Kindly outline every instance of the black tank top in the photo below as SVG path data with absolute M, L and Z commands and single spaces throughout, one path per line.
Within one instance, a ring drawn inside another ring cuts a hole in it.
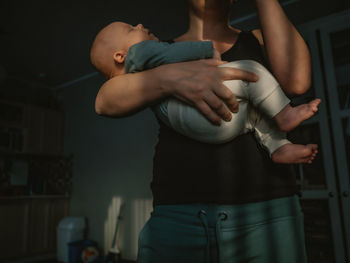
M 269 200 L 276 198 L 290 196 L 297 193 L 295 173 L 290 165 L 275 164 L 271 160 L 267 151 L 258 144 L 253 132 L 241 135 L 229 142 L 222 144 L 207 144 L 193 140 L 178 133 L 159 121 L 160 126 L 158 140 L 155 150 L 153 172 L 153 178 L 151 184 L 154 205 L 167 204 L 197 203 L 199 202 L 225 204 L 235 204 Z M 222 55 L 223 60 L 230 61 L 250 59 L 266 65 L 258 41 L 251 32 L 242 31 L 233 47 Z

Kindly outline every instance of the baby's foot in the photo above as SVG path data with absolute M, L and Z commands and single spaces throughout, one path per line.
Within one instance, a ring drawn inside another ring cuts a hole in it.
M 315 99 L 306 104 L 303 104 L 295 107 L 291 107 L 289 104 L 280 112 L 274 117 L 278 126 L 281 131 L 286 132 L 290 131 L 296 127 L 303 121 L 312 117 L 318 110 L 318 105 L 320 104 L 321 100 L 319 99 Z
M 273 162 L 278 163 L 307 163 L 311 164 L 313 160 L 318 152 L 318 145 L 314 144 L 301 145 L 297 144 L 285 144 L 272 153 L 272 158 Z

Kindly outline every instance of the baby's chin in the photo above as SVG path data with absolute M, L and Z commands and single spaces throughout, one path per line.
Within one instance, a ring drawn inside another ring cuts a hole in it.
M 150 33 L 149 36 L 150 36 L 150 40 L 155 40 L 159 41 L 159 39 L 152 33 Z

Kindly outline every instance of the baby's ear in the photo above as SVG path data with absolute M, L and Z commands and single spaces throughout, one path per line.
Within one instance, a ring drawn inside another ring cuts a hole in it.
M 115 62 L 120 63 L 120 64 L 124 63 L 126 56 L 127 53 L 123 50 L 118 50 L 120 51 L 116 51 L 113 56 Z

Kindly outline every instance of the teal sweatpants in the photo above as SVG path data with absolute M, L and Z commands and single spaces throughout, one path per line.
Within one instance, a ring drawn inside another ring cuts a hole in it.
M 139 238 L 138 263 L 243 263 L 306 263 L 306 258 L 303 223 L 303 216 L 298 197 L 292 196 L 263 202 L 235 205 L 197 204 L 171 205 L 160 205 L 155 207 L 150 219 L 146 223 L 141 232 Z

